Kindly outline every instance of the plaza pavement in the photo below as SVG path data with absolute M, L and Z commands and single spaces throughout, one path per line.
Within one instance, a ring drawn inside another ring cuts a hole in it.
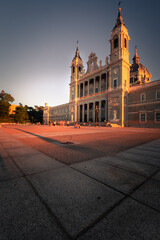
M 0 127 L 0 240 L 18 240 L 25 239 L 29 240 L 36 239 L 44 240 L 65 239 L 72 239 L 85 240 L 89 239 L 102 240 L 118 240 L 122 239 L 126 240 L 130 239 L 139 240 L 160 240 L 160 139 L 149 142 L 120 152 L 113 156 L 104 156 L 80 162 L 67 165 L 25 144 L 13 135 L 9 134 Z

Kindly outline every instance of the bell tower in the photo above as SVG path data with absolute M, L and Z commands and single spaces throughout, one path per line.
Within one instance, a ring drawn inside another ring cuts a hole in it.
M 74 58 L 73 59 L 71 65 L 71 75 L 70 90 L 70 94 L 69 109 L 70 121 L 72 122 L 76 122 L 77 120 L 77 105 L 78 91 L 78 84 L 77 84 L 80 77 L 82 76 L 83 72 L 83 62 L 80 56 L 79 52 L 79 48 L 78 41 L 77 42 L 77 46 Z
M 129 59 L 129 41 L 130 39 L 127 28 L 126 28 L 122 18 L 121 13 L 120 3 L 119 2 L 118 15 L 115 26 L 111 32 L 110 47 L 110 64 L 112 64 L 112 68 L 116 67 L 118 64 L 121 68 L 122 72 L 118 79 L 117 84 L 119 87 L 121 84 L 122 88 L 125 84 L 125 87 L 129 87 L 129 72 L 130 68 Z M 128 73 L 127 71 L 125 72 L 126 67 L 128 69 Z
M 130 84 L 130 75 L 129 52 L 129 41 L 130 39 L 127 28 L 126 28 L 121 15 L 121 9 L 120 4 L 119 2 L 118 12 L 118 16 L 116 20 L 116 23 L 114 27 L 111 32 L 110 45 L 110 62 L 108 68 L 109 66 L 109 94 L 108 92 L 109 121 L 114 124 L 117 124 L 121 126 L 124 126 L 126 121 L 125 106 L 126 97 Z

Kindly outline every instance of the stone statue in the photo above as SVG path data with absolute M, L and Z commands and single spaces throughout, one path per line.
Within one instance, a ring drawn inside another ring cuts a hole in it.
M 102 67 L 102 60 L 99 61 L 99 66 Z
M 106 63 L 107 66 L 108 64 L 108 55 L 106 58 L 105 64 Z
M 113 113 L 113 121 L 116 121 L 117 117 L 117 110 L 114 110 Z

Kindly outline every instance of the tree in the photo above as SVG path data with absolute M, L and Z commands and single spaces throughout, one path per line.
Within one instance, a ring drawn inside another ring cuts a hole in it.
M 0 116 L 1 120 L 3 119 L 7 119 L 9 114 L 9 109 L 11 104 L 14 100 L 14 98 L 10 95 L 12 94 L 6 93 L 3 91 L 0 93 Z
M 29 119 L 31 123 L 39 123 L 39 121 L 42 125 L 43 121 L 43 106 L 39 106 L 35 105 L 33 109 L 33 107 L 28 107 L 28 113 Z
M 23 106 L 20 102 L 19 106 L 16 107 L 15 114 L 14 116 L 15 122 L 20 123 L 24 123 L 28 122 L 29 119 L 27 109 L 28 111 L 28 107 L 27 105 Z

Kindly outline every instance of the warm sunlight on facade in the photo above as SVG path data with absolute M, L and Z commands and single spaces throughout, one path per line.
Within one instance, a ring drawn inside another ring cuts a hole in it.
M 106 57 L 105 65 L 103 65 L 101 60 L 97 64 L 97 56 L 92 51 L 88 58 L 87 67 L 86 72 L 84 69 L 83 62 L 80 56 L 78 42 L 77 45 L 76 52 L 71 64 L 70 100 L 68 104 L 55 107 L 45 107 L 44 112 L 44 123 L 55 121 L 55 113 L 58 117 L 57 120 L 63 120 L 73 122 L 87 123 L 91 122 L 95 123 L 96 122 L 102 123 L 107 122 L 112 126 L 116 126 L 155 127 L 160 127 L 160 96 L 160 81 L 150 82 L 151 74 L 145 66 L 139 62 L 139 57 L 137 51 L 137 46 L 135 49 L 135 54 L 133 58 L 133 64 L 131 65 L 129 61 L 129 43 L 130 39 L 127 28 L 126 28 L 121 15 L 121 9 L 119 6 L 118 15 L 115 25 L 111 32 L 110 43 L 110 55 Z

